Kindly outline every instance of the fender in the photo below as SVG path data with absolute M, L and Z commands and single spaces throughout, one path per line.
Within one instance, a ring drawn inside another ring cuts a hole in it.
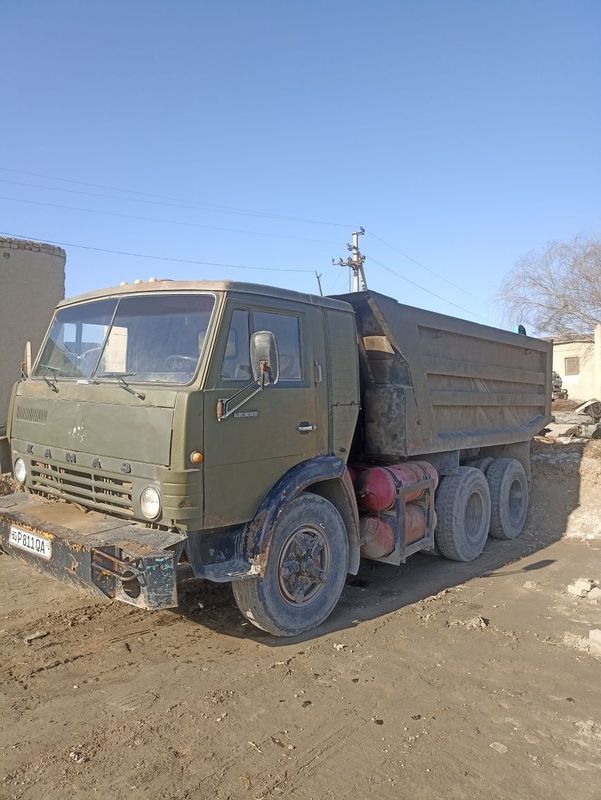
M 353 486 L 347 471 L 345 462 L 340 458 L 333 456 L 319 456 L 313 459 L 299 463 L 279 479 L 263 500 L 253 520 L 247 524 L 243 536 L 243 557 L 249 561 L 254 575 L 262 574 L 269 555 L 270 545 L 277 522 L 290 501 L 305 490 L 310 490 L 332 501 L 343 499 L 346 509 L 338 508 L 346 527 L 349 538 L 349 572 L 356 574 L 359 564 L 359 550 L 360 546 L 358 516 Z

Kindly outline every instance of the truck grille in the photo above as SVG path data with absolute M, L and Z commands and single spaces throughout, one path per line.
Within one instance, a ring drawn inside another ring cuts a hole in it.
M 63 498 L 114 514 L 125 516 L 133 516 L 132 497 L 132 482 L 111 477 L 79 468 L 75 469 L 61 465 L 33 460 L 31 464 L 31 473 L 32 489 L 51 496 Z

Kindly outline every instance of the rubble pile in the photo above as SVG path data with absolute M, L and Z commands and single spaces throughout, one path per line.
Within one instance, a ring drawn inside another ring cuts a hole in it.
M 598 601 L 601 597 L 601 589 L 599 586 L 598 582 L 588 578 L 580 578 L 573 583 L 567 586 L 567 592 L 574 596 L 591 600 Z
M 563 443 L 577 439 L 594 439 L 601 438 L 601 402 L 595 398 L 583 403 L 572 411 L 554 411 L 553 416 L 553 421 L 547 425 L 543 432 L 546 437 Z

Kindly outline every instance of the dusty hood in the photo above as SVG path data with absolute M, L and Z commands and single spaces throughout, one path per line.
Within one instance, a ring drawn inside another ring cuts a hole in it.
M 147 393 L 144 401 L 114 387 L 87 387 L 91 396 L 96 389 L 103 389 L 104 398 L 100 402 L 101 392 L 96 392 L 98 399 L 78 399 L 67 396 L 70 392 L 62 386 L 57 397 L 16 396 L 12 421 L 11 438 L 55 448 L 159 465 L 169 465 L 173 410 L 176 392 Z

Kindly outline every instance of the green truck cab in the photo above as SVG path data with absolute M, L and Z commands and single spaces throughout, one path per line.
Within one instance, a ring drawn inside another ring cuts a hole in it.
M 439 549 L 442 554 L 465 561 L 479 555 L 489 532 L 506 538 L 521 532 L 527 508 L 529 439 L 549 417 L 550 346 L 545 342 L 407 307 L 372 291 L 331 298 L 236 282 L 150 281 L 81 295 L 58 306 L 30 375 L 14 385 L 8 428 L 14 474 L 26 491 L 0 499 L 0 527 L 5 551 L 46 572 L 106 596 L 149 609 L 177 606 L 177 562 L 187 558 L 197 577 L 232 583 L 239 609 L 255 625 L 277 635 L 294 635 L 321 623 L 334 610 L 348 573 L 356 573 L 361 555 L 398 564 L 415 551 Z M 394 504 L 379 509 L 369 481 L 394 480 Z

